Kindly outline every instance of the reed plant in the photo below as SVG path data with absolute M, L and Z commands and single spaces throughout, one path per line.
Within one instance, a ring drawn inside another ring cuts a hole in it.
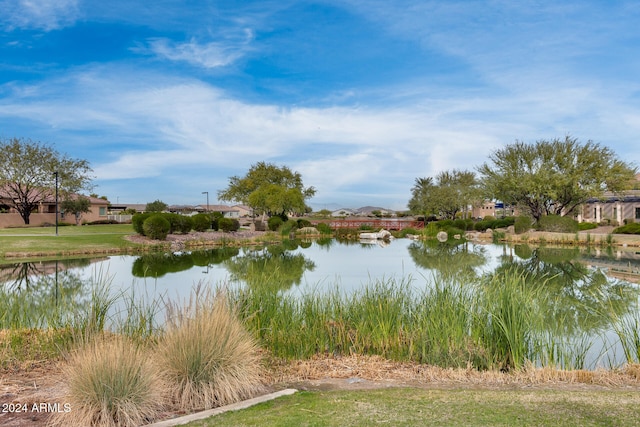
M 451 279 L 445 279 L 434 276 L 433 285 L 425 290 L 417 302 L 413 316 L 415 325 L 412 336 L 412 356 L 420 362 L 445 367 L 463 367 L 485 363 L 479 362 L 478 358 L 483 352 L 478 350 L 475 337 L 471 335 L 471 328 L 474 317 L 473 313 L 477 305 L 477 300 L 473 284 L 463 284 Z
M 195 286 L 188 303 L 168 304 L 168 315 L 164 334 L 159 341 L 154 352 L 169 387 L 171 401 L 184 410 L 192 410 L 210 408 L 227 404 L 249 397 L 261 389 L 261 360 L 255 340 L 251 337 L 229 306 L 222 294 L 201 286 Z
M 256 283 L 250 288 L 237 289 L 227 295 L 249 330 L 262 346 L 275 356 L 290 359 L 305 359 L 321 354 L 344 355 L 358 354 L 377 355 L 396 360 L 410 360 L 446 367 L 474 367 L 478 369 L 519 370 L 529 362 L 540 365 L 573 369 L 583 369 L 593 341 L 586 333 L 569 335 L 555 325 L 556 319 L 545 312 L 550 306 L 546 282 L 514 270 L 507 271 L 475 280 L 454 276 L 435 275 L 423 291 L 417 293 L 411 279 L 377 281 L 347 295 L 338 288 L 325 292 L 310 291 L 296 294 L 273 290 L 273 283 L 263 286 Z
M 586 369 L 586 360 L 588 352 L 592 349 L 594 343 L 593 338 L 583 332 L 571 337 L 563 337 L 552 331 L 545 331 L 540 335 L 536 344 L 535 354 L 539 365 L 555 369 L 567 370 Z
M 503 273 L 489 276 L 484 279 L 482 297 L 482 309 L 477 312 L 479 317 L 475 325 L 480 328 L 484 348 L 489 351 L 495 368 L 506 370 L 522 368 L 526 361 L 535 360 L 534 352 L 539 334 L 544 330 L 544 314 L 540 309 L 539 304 L 544 295 L 540 291 L 544 286 L 532 286 L 527 279 L 526 274 L 513 270 L 508 270 Z
M 613 329 L 619 340 L 626 362 L 630 364 L 636 364 L 640 363 L 640 313 L 636 304 L 635 309 L 630 313 L 624 316 L 616 316 L 613 325 Z
M 145 292 L 141 295 L 136 294 L 136 289 L 133 285 L 128 292 L 121 292 L 119 300 L 122 306 L 119 312 L 115 313 L 111 322 L 115 331 L 139 342 L 153 341 L 162 334 L 162 326 L 159 322 L 160 315 L 164 310 L 166 306 L 165 294 L 161 294 L 153 296 L 149 294 L 148 287 L 144 286 Z
M 98 426 L 102 427 L 121 426 L 139 426 L 151 422 L 160 414 L 164 387 L 158 369 L 151 363 L 151 359 L 143 347 L 136 345 L 124 337 L 109 335 L 95 336 L 70 354 L 65 371 L 65 377 L 68 383 L 68 391 L 64 401 L 70 405 L 71 412 L 55 412 L 50 423 L 54 426 Z

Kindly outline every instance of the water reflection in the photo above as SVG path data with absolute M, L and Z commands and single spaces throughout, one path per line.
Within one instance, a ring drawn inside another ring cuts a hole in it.
M 88 266 L 92 261 L 92 259 L 73 259 L 46 261 L 13 263 L 0 265 L 0 282 L 6 290 L 18 291 L 27 290 L 34 286 L 38 286 L 41 277 L 61 272 L 71 268 Z
M 247 250 L 240 256 L 229 259 L 225 262 L 225 266 L 232 275 L 233 280 L 244 282 L 248 287 L 263 287 L 267 286 L 274 291 L 281 290 L 286 290 L 301 283 L 304 272 L 315 270 L 315 263 L 300 253 L 295 253 L 290 250 L 294 246 L 288 245 L 274 245 L 259 249 Z
M 486 247 L 473 245 L 467 242 L 463 243 L 459 243 L 439 242 L 434 240 L 432 241 L 415 241 L 410 244 L 408 248 L 409 253 L 414 263 L 419 266 L 438 273 L 442 278 L 449 279 L 455 276 L 468 280 L 472 280 L 478 277 L 479 272 L 478 268 L 484 265 L 487 261 Z
M 241 251 L 237 248 L 230 248 L 228 247 L 202 251 L 171 253 L 158 253 L 146 254 L 139 257 L 133 262 L 132 273 L 133 277 L 145 278 L 150 277 L 157 278 L 162 277 L 169 273 L 175 273 L 191 269 L 195 266 L 202 267 L 208 267 L 222 263 L 227 260 L 237 256 Z
M 90 291 L 78 273 L 68 269 L 72 266 L 85 266 L 89 264 L 89 260 L 69 260 L 65 262 L 58 261 L 44 262 L 33 262 L 5 265 L 0 267 L 3 283 L 0 283 L 0 328 L 37 328 L 52 327 L 69 324 L 75 314 L 86 309 L 89 303 L 89 297 Z
M 545 305 L 543 311 L 547 314 L 548 326 L 556 332 L 565 335 L 573 335 L 579 332 L 597 332 L 608 328 L 612 317 L 620 316 L 629 312 L 638 299 L 638 288 L 631 283 L 607 276 L 602 269 L 591 267 L 584 262 L 583 255 L 579 248 L 550 248 L 544 247 L 532 248 L 526 245 L 518 245 L 501 257 L 501 263 L 494 273 L 499 276 L 515 270 L 522 274 L 529 286 L 541 288 L 539 303 Z

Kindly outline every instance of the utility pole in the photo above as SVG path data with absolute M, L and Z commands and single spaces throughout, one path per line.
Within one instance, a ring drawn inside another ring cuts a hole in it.
M 55 235 L 58 236 L 58 175 L 58 171 L 54 171 L 55 179 Z
M 208 191 L 204 191 L 203 193 L 202 191 L 202 194 L 206 194 L 206 200 L 207 212 L 209 212 L 209 193 Z

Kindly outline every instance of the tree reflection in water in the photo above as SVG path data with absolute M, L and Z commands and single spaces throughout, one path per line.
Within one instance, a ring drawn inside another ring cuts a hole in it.
M 232 279 L 242 281 L 252 288 L 267 288 L 275 291 L 288 289 L 295 285 L 300 284 L 305 271 L 313 271 L 315 264 L 303 255 L 299 253 L 291 253 L 297 246 L 296 240 L 292 240 L 283 245 L 272 245 L 259 249 L 246 249 L 242 255 L 225 261 L 225 266 L 232 275 Z
M 537 292 L 541 299 L 537 302 L 547 319 L 546 326 L 553 335 L 560 337 L 575 337 L 585 333 L 592 334 L 610 330 L 613 320 L 630 312 L 634 308 L 639 295 L 637 287 L 628 282 L 609 277 L 599 268 L 590 268 L 581 261 L 582 254 L 579 248 L 550 248 L 544 247 L 532 248 L 526 245 L 517 245 L 501 258 L 501 264 L 492 274 L 499 276 L 515 270 L 524 275 L 529 286 L 540 288 L 544 292 Z
M 0 328 L 20 328 L 53 327 L 69 324 L 75 314 L 85 309 L 89 303 L 90 287 L 74 272 L 69 268 L 88 266 L 92 260 L 87 259 L 73 260 L 17 263 L 0 266 Z
M 487 256 L 485 248 L 471 244 L 467 242 L 456 243 L 444 242 L 442 243 L 435 240 L 412 242 L 408 248 L 409 253 L 415 264 L 423 268 L 435 271 L 439 275 L 445 279 L 459 278 L 463 280 L 473 281 L 478 278 L 479 273 L 478 268 L 483 266 L 487 261 Z
M 227 260 L 236 256 L 241 252 L 238 248 L 225 247 L 208 250 L 190 252 L 168 253 L 155 253 L 143 255 L 134 260 L 132 268 L 132 276 L 143 278 L 149 277 L 158 278 L 170 273 L 175 273 L 191 269 L 195 266 L 204 267 L 220 264 Z

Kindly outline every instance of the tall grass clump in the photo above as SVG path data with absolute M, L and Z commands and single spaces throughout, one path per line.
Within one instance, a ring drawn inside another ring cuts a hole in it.
M 474 311 L 477 304 L 473 284 L 463 284 L 453 278 L 448 280 L 434 276 L 433 284 L 423 292 L 417 303 L 414 315 L 416 327 L 414 329 L 412 354 L 420 362 L 445 367 L 465 367 L 471 365 L 486 364 L 477 360 L 482 353 L 475 344 L 471 332 Z
M 116 294 L 112 292 L 112 284 L 113 276 L 109 276 L 107 272 L 99 270 L 91 280 L 90 284 L 91 288 L 90 298 L 87 305 L 77 312 L 75 318 L 72 323 L 72 326 L 81 339 L 87 341 L 91 336 L 102 333 L 106 328 L 109 318 L 109 312 L 120 297 L 120 294 Z
M 113 328 L 117 333 L 121 333 L 137 342 L 142 343 L 154 340 L 162 334 L 162 329 L 157 320 L 161 313 L 166 306 L 164 299 L 164 293 L 156 297 L 150 296 L 146 286 L 144 295 L 137 295 L 133 286 L 127 296 L 123 291 L 119 301 L 122 306 L 121 310 L 114 315 L 113 322 Z
M 640 313 L 636 305 L 636 308 L 631 313 L 621 317 L 617 316 L 615 320 L 612 324 L 613 329 L 619 340 L 627 363 L 632 364 L 636 364 L 640 363 Z
M 489 352 L 489 358 L 495 367 L 504 370 L 519 369 L 524 367 L 526 361 L 531 361 L 535 359 L 535 350 L 538 346 L 538 338 L 543 329 L 544 317 L 539 304 L 543 296 L 540 284 L 534 285 L 527 279 L 527 274 L 513 270 L 508 270 L 502 273 L 490 275 L 484 279 L 481 305 L 482 309 L 477 313 L 478 317 L 476 325 L 480 330 L 484 348 Z
M 347 312 L 342 314 L 341 318 L 348 323 L 351 336 L 351 348 L 361 354 L 376 354 L 387 358 L 398 359 L 407 357 L 406 339 L 408 338 L 408 332 L 406 315 L 412 312 L 411 307 L 412 295 L 409 285 L 409 281 L 400 281 L 381 279 L 365 287 L 361 291 L 353 293 L 346 302 Z
M 159 415 L 162 408 L 163 387 L 161 377 L 142 347 L 133 344 L 125 338 L 114 336 L 102 336 L 91 340 L 71 353 L 65 371 L 65 377 L 68 383 L 68 391 L 65 400 L 73 410 L 67 413 L 63 412 L 54 414 L 51 424 L 55 426 L 97 426 L 101 427 L 122 426 L 139 426 L 151 422 Z
M 168 316 L 164 336 L 159 340 L 155 353 L 155 357 L 162 368 L 169 388 L 171 401 L 184 410 L 194 410 L 221 406 L 247 398 L 261 389 L 261 363 L 257 345 L 228 305 L 224 295 L 197 286 L 192 292 L 189 302 L 181 306 L 170 304 L 168 308 Z

